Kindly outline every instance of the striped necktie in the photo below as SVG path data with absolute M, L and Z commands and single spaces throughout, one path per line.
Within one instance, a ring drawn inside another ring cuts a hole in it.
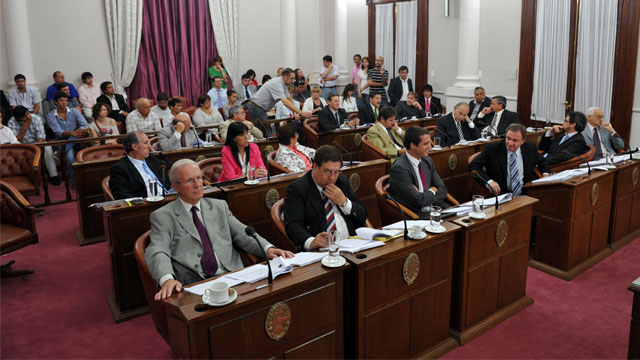
M 203 224 L 200 220 L 197 214 L 198 210 L 197 206 L 192 206 L 191 210 L 193 215 L 193 221 L 201 239 L 202 244 L 203 252 L 201 260 L 202 267 L 204 272 L 210 276 L 214 276 L 218 269 L 218 264 L 215 255 L 214 251 L 205 228 Z
M 516 152 L 509 152 L 509 167 L 511 186 L 512 193 L 514 197 L 520 196 L 522 186 L 520 182 L 520 175 L 518 170 L 517 157 Z
M 324 202 L 325 214 L 326 216 L 327 230 L 329 233 L 337 228 L 336 226 L 334 208 L 332 203 L 329 198 L 322 195 Z
M 598 128 L 594 128 L 592 138 L 593 138 L 593 142 L 596 150 L 595 154 L 594 159 L 599 159 L 603 157 L 603 155 L 600 138 L 599 135 Z
M 461 126 L 460 122 L 455 120 L 454 121 L 456 125 L 457 130 L 459 138 L 459 141 L 465 140 Z

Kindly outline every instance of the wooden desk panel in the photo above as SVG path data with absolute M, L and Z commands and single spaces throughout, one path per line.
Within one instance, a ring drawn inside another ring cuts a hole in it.
M 477 151 L 477 145 L 472 145 L 462 146 L 454 145 L 456 146 L 444 148 L 443 150 L 433 151 L 428 154 L 434 161 L 435 168 L 447 187 L 449 193 L 462 203 L 471 200 L 472 190 L 472 179 L 467 170 L 468 158 Z
M 640 183 L 639 179 L 640 167 L 640 161 L 636 160 L 632 161 L 628 161 L 617 166 L 615 174 L 612 204 L 611 221 L 609 231 L 608 246 L 615 250 L 620 248 L 636 238 L 640 235 Z

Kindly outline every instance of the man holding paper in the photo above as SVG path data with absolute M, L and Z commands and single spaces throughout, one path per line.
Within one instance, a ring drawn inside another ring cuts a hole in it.
M 201 170 L 194 161 L 186 159 L 175 162 L 169 173 L 173 189 L 180 195 L 178 199 L 153 212 L 150 217 L 151 225 L 150 243 L 145 253 L 145 260 L 154 279 L 162 287 L 155 297 L 156 300 L 165 299 L 175 292 L 182 291 L 182 286 L 230 271 L 240 270 L 243 266 L 239 253 L 234 249 L 234 245 L 254 255 L 261 257 L 262 252 L 254 238 L 245 234 L 246 226 L 234 217 L 224 200 L 203 198 L 203 178 Z M 258 240 L 270 259 L 278 256 L 293 257 L 293 253 L 276 248 L 258 235 Z

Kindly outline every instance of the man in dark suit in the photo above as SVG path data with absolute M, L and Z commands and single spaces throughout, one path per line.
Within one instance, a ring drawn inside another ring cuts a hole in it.
M 398 201 L 417 214 L 422 218 L 429 216 L 431 206 L 443 206 L 447 196 L 447 189 L 436 170 L 432 159 L 428 157 L 428 152 L 431 147 L 429 132 L 423 127 L 411 127 L 405 132 L 404 143 L 407 148 L 406 153 L 397 159 L 391 168 L 389 182 L 391 195 Z
M 547 131 L 545 135 L 541 140 L 537 149 L 544 151 L 544 155 L 549 165 L 554 165 L 569 160 L 575 156 L 571 154 L 581 155 L 587 152 L 589 148 L 586 144 L 584 137 L 580 135 L 586 126 L 587 120 L 585 115 L 580 112 L 571 112 L 566 117 L 562 125 L 554 125 L 551 131 Z M 564 132 L 564 135 L 556 137 L 554 141 L 553 134 L 560 134 Z
M 485 95 L 485 89 L 482 87 L 476 87 L 474 90 L 474 95 L 475 99 L 469 102 L 469 111 L 468 115 L 474 122 L 476 119 L 478 114 L 479 114 L 486 108 L 490 107 L 492 99 Z
M 507 99 L 503 96 L 496 96 L 491 100 L 491 104 L 489 108 L 484 108 L 482 112 L 479 113 L 475 121 L 475 125 L 480 129 L 489 128 L 485 130 L 493 136 L 499 136 L 504 135 L 508 126 L 513 123 L 521 123 L 516 114 L 516 113 L 506 110 Z
M 389 101 L 391 105 L 395 107 L 400 101 L 406 101 L 406 97 L 409 92 L 414 92 L 413 88 L 412 81 L 408 76 L 408 68 L 404 65 L 399 68 L 399 76 L 391 79 L 388 89 Z
M 313 163 L 313 169 L 289 185 L 286 190 L 286 197 L 284 203 L 284 217 L 286 233 L 300 251 L 307 251 L 327 246 L 327 233 L 334 230 L 340 232 L 342 239 L 355 234 L 356 229 L 363 226 L 367 218 L 367 211 L 364 205 L 357 197 L 346 176 L 341 174 L 342 158 L 340 153 L 335 147 L 328 145 L 322 145 L 316 152 Z
M 123 143 L 124 148 L 127 154 L 111 167 L 109 185 L 115 199 L 123 199 L 135 197 L 146 197 L 151 195 L 149 187 L 149 181 L 153 180 L 157 181 L 157 188 L 158 194 L 162 194 L 163 185 L 166 191 L 170 190 L 171 185 L 167 171 L 170 167 L 169 163 L 150 154 L 151 146 L 147 137 L 143 132 L 135 132 L 127 133 Z M 162 166 L 164 166 L 165 175 L 163 176 L 163 171 Z
M 407 96 L 407 102 L 400 102 L 396 105 L 395 110 L 396 110 L 398 119 L 410 119 L 414 117 L 417 118 L 425 118 L 426 114 L 422 105 L 418 102 L 417 98 L 418 96 L 416 92 L 410 92 Z
M 468 116 L 468 104 L 465 102 L 461 102 L 456 105 L 451 113 L 450 113 L 437 119 L 437 129 L 448 136 L 447 138 L 443 139 L 442 146 L 450 146 L 464 140 L 468 141 L 478 139 L 480 136 L 480 132 L 478 129 Z
M 101 83 L 100 88 L 103 94 L 99 96 L 95 102 L 108 104 L 112 109 L 109 116 L 119 122 L 125 122 L 129 112 L 130 111 L 123 96 L 115 93 L 115 89 L 111 81 L 106 81 Z
M 550 172 L 545 158 L 537 150 L 536 146 L 532 143 L 526 143 L 526 128 L 521 124 L 515 123 L 508 126 L 506 130 L 506 136 L 504 140 L 487 144 L 484 149 L 468 166 L 468 172 L 476 171 L 485 179 L 489 181 L 490 186 L 497 194 L 511 192 L 516 196 L 522 195 L 523 185 L 537 178 L 533 170 L 536 166 L 545 178 Z
M 359 124 L 358 118 L 351 120 L 344 109 L 339 107 L 340 105 L 340 96 L 337 94 L 330 94 L 328 100 L 328 105 L 318 112 L 318 132 L 325 132 L 339 128 L 343 124 L 345 120 L 349 122 L 349 126 L 353 127 Z
M 429 84 L 425 84 L 422 91 L 423 95 L 419 100 L 420 104 L 425 111 L 431 114 L 442 114 L 443 110 L 440 98 L 436 97 L 432 95 L 433 91 L 433 87 Z
M 241 79 L 242 83 L 241 85 L 237 90 L 237 100 L 241 103 L 245 102 L 246 100 L 250 100 L 251 96 L 257 91 L 256 85 L 251 85 L 251 76 L 248 74 L 243 74 Z
M 382 98 L 380 94 L 375 94 L 369 97 L 369 102 L 360 106 L 358 109 L 358 116 L 360 123 L 364 124 L 366 123 L 370 124 L 374 124 L 379 118 L 379 112 Z

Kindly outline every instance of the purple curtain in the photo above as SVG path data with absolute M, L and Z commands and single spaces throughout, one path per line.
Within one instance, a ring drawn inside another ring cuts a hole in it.
M 200 94 L 208 92 L 209 88 L 207 71 L 217 53 L 207 0 L 145 0 L 143 7 L 143 27 L 138 64 L 135 76 L 127 91 L 130 102 L 141 97 L 154 99 L 159 92 L 166 92 L 171 96 L 181 95 L 187 98 L 193 106 L 197 103 L 197 98 Z

